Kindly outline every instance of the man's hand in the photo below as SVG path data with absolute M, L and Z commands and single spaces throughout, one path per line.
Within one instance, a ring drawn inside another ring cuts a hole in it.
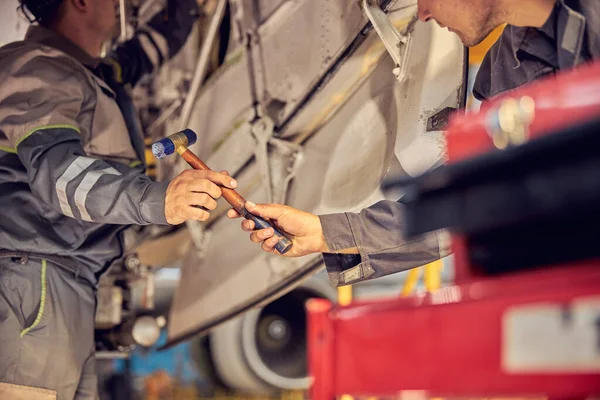
M 262 204 L 256 205 L 251 202 L 246 202 L 246 209 L 253 214 L 268 219 L 274 225 L 282 231 L 288 234 L 293 243 L 292 248 L 284 255 L 288 257 L 297 257 L 320 252 L 328 252 L 329 250 L 325 241 L 320 220 L 318 216 L 283 205 L 275 204 Z M 252 232 L 250 236 L 250 240 L 255 243 L 262 243 L 261 247 L 265 251 L 280 255 L 280 254 L 274 247 L 277 242 L 277 237 L 273 237 L 274 232 L 272 228 L 258 230 L 254 231 L 254 222 L 244 219 L 241 225 L 243 230 L 247 232 Z M 227 214 L 230 219 L 241 217 L 235 210 L 231 209 Z
M 237 186 L 237 182 L 228 175 L 226 171 L 219 173 L 212 171 L 204 171 L 188 169 L 172 180 L 167 188 L 165 202 L 165 215 L 166 219 L 169 224 L 176 225 L 189 220 L 195 220 L 206 221 L 209 217 L 209 211 L 214 210 L 217 206 L 216 200 L 223 194 L 219 186 L 234 188 Z

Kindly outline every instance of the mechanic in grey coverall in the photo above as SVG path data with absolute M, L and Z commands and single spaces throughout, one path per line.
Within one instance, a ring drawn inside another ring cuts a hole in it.
M 124 254 L 123 231 L 131 224 L 179 224 L 189 219 L 206 220 L 221 194 L 220 186 L 235 187 L 236 183 L 225 173 L 188 170 L 169 182 L 155 183 L 144 174 L 144 143 L 129 94 L 129 88 L 180 50 L 199 15 L 196 0 L 176 0 L 137 31 L 132 39 L 120 45 L 104 59 L 99 59 L 103 43 L 111 38 L 116 27 L 118 0 L 21 0 L 28 15 L 39 23 L 30 27 L 24 40 L 0 47 L 0 399 L 91 399 L 97 397 L 94 351 L 95 288 L 100 274 Z
M 418 13 L 421 21 L 433 20 L 457 34 L 466 46 L 476 46 L 494 29 L 504 23 L 508 24 L 500 38 L 487 54 L 480 68 L 474 86 L 474 96 L 480 100 L 484 100 L 560 70 L 568 69 L 600 56 L 600 0 L 418 0 Z M 403 204 L 391 201 L 381 201 L 359 213 L 342 213 L 316 216 L 287 206 L 273 204 L 247 205 L 247 210 L 264 217 L 275 219 L 279 227 L 292 235 L 293 247 L 286 255 L 292 257 L 321 252 L 330 278 L 334 285 L 344 285 L 375 278 L 423 265 L 445 256 L 448 251 L 443 232 L 436 232 L 422 236 L 419 240 L 406 241 L 403 236 Z M 276 241 L 271 228 L 252 232 L 249 239 L 262 245 L 262 250 L 279 254 L 274 248 Z M 255 227 L 251 220 L 243 220 L 242 229 L 249 232 Z M 233 209 L 227 215 L 233 219 L 240 217 Z

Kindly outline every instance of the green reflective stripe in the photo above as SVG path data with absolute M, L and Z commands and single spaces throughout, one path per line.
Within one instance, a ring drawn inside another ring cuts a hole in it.
M 40 127 L 35 128 L 31 130 L 16 143 L 15 148 L 16 149 L 20 143 L 21 143 L 34 133 L 38 131 L 52 129 L 72 129 L 76 131 L 80 134 L 81 132 L 79 128 L 73 125 L 63 124 L 59 124 L 55 125 L 51 125 Z
M 110 57 L 106 59 L 112 66 L 115 74 L 115 78 L 118 83 L 123 83 L 122 71 L 122 67 L 118 61 L 111 57 Z
M 36 318 L 32 325 L 22 330 L 20 334 L 21 337 L 25 336 L 28 332 L 35 328 L 40 322 L 43 315 L 45 306 L 46 298 L 46 276 L 47 264 L 45 259 L 42 260 L 41 279 L 41 293 L 40 304 Z
M 0 146 L 0 151 L 2 151 L 10 153 L 17 154 L 17 152 L 15 148 L 12 148 L 4 146 Z
M 142 164 L 142 162 L 138 160 L 134 161 L 133 161 L 129 163 L 129 167 L 134 168 Z

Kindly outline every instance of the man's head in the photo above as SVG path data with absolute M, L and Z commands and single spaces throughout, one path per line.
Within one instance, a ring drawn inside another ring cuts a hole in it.
M 476 45 L 483 41 L 492 30 L 504 22 L 504 16 L 500 6 L 501 2 L 497 0 L 418 0 L 418 16 L 421 21 L 435 20 L 440 26 L 445 27 L 459 36 L 464 45 L 471 47 Z
M 42 25 L 49 28 L 62 30 L 62 25 L 76 26 L 88 33 L 95 36 L 104 41 L 109 39 L 113 33 L 117 24 L 117 20 L 118 0 L 20 0 L 22 4 L 35 18 Z

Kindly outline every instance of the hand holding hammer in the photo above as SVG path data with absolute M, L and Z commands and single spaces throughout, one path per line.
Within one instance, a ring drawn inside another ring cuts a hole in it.
M 155 142 L 152 146 L 152 151 L 155 157 L 159 159 L 177 152 L 194 169 L 199 170 L 212 171 L 198 156 L 188 149 L 188 146 L 194 144 L 197 139 L 197 135 L 190 128 L 185 130 L 175 133 L 159 141 Z M 275 247 L 280 254 L 285 254 L 292 246 L 292 242 L 282 233 L 267 220 L 252 214 L 245 208 L 246 200 L 238 193 L 233 189 L 221 187 L 222 195 L 225 199 L 239 215 L 254 222 L 255 229 L 263 229 L 272 228 L 278 240 Z

